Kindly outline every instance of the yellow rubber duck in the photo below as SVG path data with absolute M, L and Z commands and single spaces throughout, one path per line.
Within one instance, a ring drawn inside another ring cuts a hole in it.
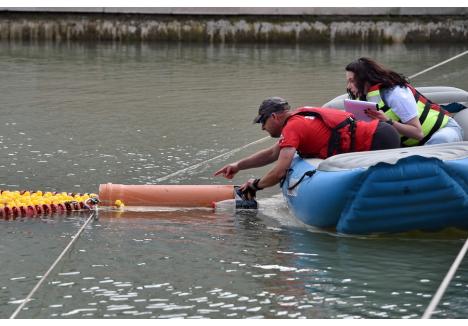
M 125 206 L 123 202 L 120 200 L 116 200 L 115 202 L 115 206 L 119 208 L 123 208 Z

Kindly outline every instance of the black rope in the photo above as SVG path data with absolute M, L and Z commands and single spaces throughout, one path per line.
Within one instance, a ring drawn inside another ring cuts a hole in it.
M 288 188 L 289 191 L 292 190 L 298 186 L 303 180 L 306 176 L 310 177 L 314 175 L 316 171 L 317 170 L 311 170 L 306 172 L 305 172 L 303 176 L 293 185 L 289 187 Z
M 290 168 L 286 171 L 286 173 L 282 179 L 280 181 L 280 188 L 282 188 L 284 183 L 285 182 L 288 175 L 289 174 L 294 170 Z

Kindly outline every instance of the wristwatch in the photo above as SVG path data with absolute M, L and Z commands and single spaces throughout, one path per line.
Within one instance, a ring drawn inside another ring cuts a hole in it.
M 395 122 L 391 119 L 389 119 L 385 121 L 387 123 L 391 125 L 395 124 L 393 123 Z
M 258 184 L 260 182 L 260 178 L 255 179 L 252 183 L 252 187 L 253 187 L 255 191 L 261 190 L 264 188 L 259 187 Z

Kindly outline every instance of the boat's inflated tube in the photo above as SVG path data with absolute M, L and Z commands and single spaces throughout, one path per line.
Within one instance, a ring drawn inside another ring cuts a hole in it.
M 464 140 L 467 141 L 468 141 L 468 109 L 465 109 L 455 114 L 454 117 L 453 117 L 462 128 L 464 131 Z
M 101 184 L 99 188 L 99 198 L 103 206 L 112 206 L 118 199 L 128 206 L 148 206 L 171 207 L 212 207 L 212 203 L 235 198 L 235 187 L 232 185 L 129 185 L 106 183 L 108 184 Z
M 358 234 L 366 234 L 378 232 L 402 232 L 414 230 L 435 231 L 450 227 L 468 229 L 468 109 L 463 109 L 452 116 L 464 130 L 464 142 L 460 142 L 363 152 L 346 153 L 333 156 L 325 160 L 315 159 L 306 159 L 296 156 L 291 165 L 282 187 L 284 197 L 296 217 L 306 224 L 323 228 L 335 228 L 339 233 Z M 417 88 L 424 96 L 440 104 L 459 103 L 468 107 L 468 92 L 450 87 L 422 87 Z M 343 100 L 349 96 L 344 94 L 325 104 L 325 107 L 343 109 Z
M 468 92 L 458 88 L 452 87 L 439 87 L 416 87 L 417 90 L 430 100 L 436 103 L 441 105 L 445 105 L 454 102 L 460 103 L 468 107 Z M 339 109 L 343 109 L 344 104 L 343 100 L 348 98 L 348 94 L 342 94 L 323 105 L 323 107 L 334 108 Z

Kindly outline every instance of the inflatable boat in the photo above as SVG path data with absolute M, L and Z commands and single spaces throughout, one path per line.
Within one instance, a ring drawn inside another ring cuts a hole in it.
M 296 155 L 282 185 L 282 191 L 290 209 L 297 218 L 308 225 L 321 228 L 334 228 L 338 233 L 355 234 L 384 233 L 404 232 L 414 230 L 436 231 L 449 227 L 468 229 L 468 108 L 454 115 L 454 119 L 464 128 L 464 142 L 374 151 L 339 154 L 325 160 L 317 159 L 303 159 Z M 458 102 L 468 106 L 468 93 L 460 89 L 449 87 L 422 87 L 417 90 L 436 103 L 443 104 Z M 343 108 L 343 101 L 348 95 L 342 95 L 323 105 L 326 107 Z

